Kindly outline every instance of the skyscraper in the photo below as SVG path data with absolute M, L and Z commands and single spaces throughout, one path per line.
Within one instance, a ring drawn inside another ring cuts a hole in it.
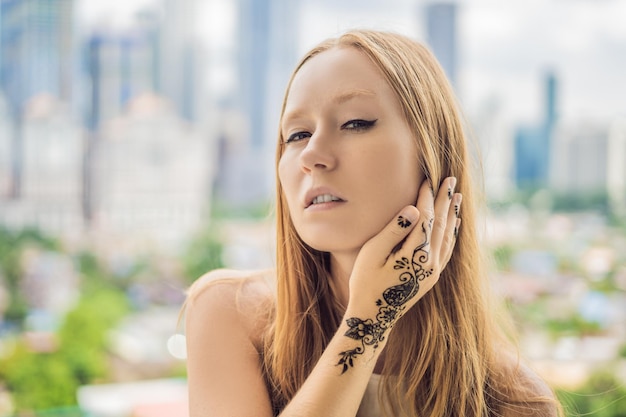
M 271 173 L 271 154 L 277 131 L 280 103 L 291 71 L 297 59 L 297 32 L 299 0 L 239 0 L 236 55 L 238 72 L 237 89 L 232 100 L 234 109 L 241 117 L 240 138 L 224 138 L 223 152 L 216 191 L 219 198 L 235 205 L 243 205 L 267 199 L 271 193 L 273 177 Z
M 22 154 L 21 123 L 22 113 L 28 100 L 41 93 L 50 94 L 64 101 L 71 101 L 72 89 L 73 56 L 74 0 L 0 0 L 0 92 L 6 99 L 12 124 L 10 170 L 12 176 L 10 195 L 14 198 L 20 197 L 21 189 Z
M 456 90 L 457 86 L 457 29 L 456 18 L 457 4 L 449 2 L 430 3 L 426 7 L 426 17 L 427 43 L 439 61 L 452 85 Z
M 155 78 L 153 66 L 155 48 L 148 33 L 141 31 L 118 32 L 114 31 L 102 31 L 91 35 L 87 39 L 83 51 L 85 55 L 84 60 L 86 64 L 86 74 L 89 79 L 88 105 L 86 121 L 87 127 L 91 130 L 98 130 L 101 123 L 120 116 L 128 102 L 137 95 L 154 90 Z
M 74 0 L 1 0 L 0 5 L 0 87 L 13 108 L 21 110 L 27 100 L 37 94 L 44 93 L 52 94 L 62 100 L 70 101 L 71 96 L 73 52 L 72 46 L 74 25 L 73 12 Z
M 523 188 L 534 188 L 547 186 L 550 173 L 550 165 L 554 132 L 557 120 L 557 79 L 554 73 L 550 71 L 544 75 L 544 91 L 545 97 L 543 118 L 539 124 L 532 126 L 523 126 L 518 128 L 515 137 L 515 171 L 514 175 L 517 186 Z
M 238 94 L 240 107 L 248 121 L 250 135 L 247 141 L 251 149 L 260 150 L 263 144 L 266 122 L 264 111 L 267 86 L 270 50 L 272 46 L 270 42 L 271 19 L 273 0 L 240 0 L 239 5 L 238 55 L 239 89 Z
M 162 16 L 154 32 L 155 52 L 154 70 L 155 80 L 155 91 L 168 99 L 183 118 L 190 121 L 198 121 L 204 117 L 204 78 L 203 61 L 204 51 L 200 50 L 193 31 L 194 27 L 194 20 L 198 12 L 198 2 L 194 0 L 164 0 L 164 7 Z

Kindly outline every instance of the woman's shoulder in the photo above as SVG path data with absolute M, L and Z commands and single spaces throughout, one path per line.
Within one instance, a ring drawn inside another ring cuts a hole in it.
M 528 365 L 523 362 L 518 356 L 511 354 L 503 354 L 500 363 L 500 394 L 504 397 L 503 414 L 504 417 L 515 417 L 519 416 L 532 417 L 556 417 L 560 415 L 560 406 L 553 391 L 547 383 Z
M 271 284 L 273 280 L 274 274 L 273 270 L 246 270 L 224 269 L 216 269 L 206 273 L 194 281 L 188 291 L 188 296 L 191 301 L 208 291 L 222 291 L 231 292 L 235 294 L 260 297 L 267 297 L 271 295 Z
M 272 270 L 247 271 L 227 269 L 219 269 L 208 272 L 196 280 L 188 290 L 185 312 L 189 319 L 190 315 L 201 320 L 211 320 L 219 317 L 220 321 L 227 322 L 247 334 L 256 346 L 260 346 L 263 332 L 269 324 L 273 315 L 274 297 L 273 283 L 274 275 Z

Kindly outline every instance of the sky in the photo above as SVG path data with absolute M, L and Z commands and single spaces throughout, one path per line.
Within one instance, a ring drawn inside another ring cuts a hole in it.
M 556 74 L 558 81 L 558 105 L 560 117 L 569 123 L 608 123 L 619 115 L 626 117 L 626 8 L 625 0 L 458 0 L 458 43 L 459 49 L 458 94 L 466 114 L 471 115 L 488 106 L 497 106 L 501 117 L 518 124 L 539 122 L 543 108 L 543 76 L 548 69 Z M 335 35 L 352 27 L 366 27 L 396 31 L 424 41 L 424 23 L 421 11 L 426 2 L 422 0 L 301 0 L 298 37 L 300 54 L 324 38 Z M 197 36 L 213 50 L 234 48 L 235 0 L 197 0 L 201 7 L 195 24 Z M 80 12 L 84 22 L 108 19 L 127 25 L 134 10 L 154 2 L 154 0 L 83 0 Z M 217 84 L 226 85 L 227 74 L 218 75 Z
M 558 79 L 559 114 L 565 121 L 605 123 L 620 114 L 626 117 L 626 5 L 625 0 L 458 0 L 458 48 L 459 52 L 458 91 L 464 110 L 469 114 L 476 113 L 483 107 L 497 103 L 504 118 L 517 123 L 532 123 L 540 120 L 543 107 L 543 78 L 546 71 L 554 71 Z M 312 45 L 322 37 L 334 35 L 355 25 L 399 31 L 420 40 L 425 40 L 425 23 L 421 12 L 426 1 L 366 1 L 368 10 L 358 6 L 364 1 L 335 1 L 317 2 L 312 0 L 305 3 L 307 9 L 301 18 L 306 28 L 301 34 L 303 43 Z

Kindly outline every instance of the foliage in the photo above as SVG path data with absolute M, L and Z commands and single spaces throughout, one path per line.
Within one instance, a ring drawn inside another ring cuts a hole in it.
M 229 204 L 224 201 L 216 199 L 212 205 L 212 219 L 216 220 L 223 219 L 254 219 L 259 220 L 268 218 L 272 210 L 272 206 L 270 202 L 266 200 L 261 200 L 255 203 L 248 203 L 244 205 L 237 205 Z
M 608 192 L 603 189 L 599 189 L 584 191 L 567 192 L 533 187 L 525 187 L 518 190 L 505 200 L 499 201 L 490 201 L 489 204 L 494 211 L 501 211 L 513 204 L 520 204 L 530 208 L 545 208 L 555 212 L 567 212 L 596 211 L 611 216 L 612 214 Z
M 68 313 L 57 335 L 58 349 L 50 353 L 41 353 L 32 351 L 25 342 L 19 340 L 13 353 L 0 361 L 0 377 L 6 384 L 13 396 L 19 410 L 33 410 L 74 405 L 76 401 L 75 396 L 76 389 L 81 385 L 93 382 L 106 377 L 107 373 L 107 331 L 128 312 L 128 304 L 124 294 L 114 289 L 103 289 L 85 295 L 74 309 Z
M 567 416 L 618 417 L 626 417 L 626 387 L 618 381 L 614 375 L 607 371 L 598 371 L 592 375 L 585 385 L 575 392 L 567 390 L 557 390 L 557 394 L 564 406 Z
M 185 276 L 190 283 L 208 271 L 224 267 L 224 264 L 222 259 L 223 245 L 218 234 L 214 227 L 209 228 L 198 235 L 190 244 L 182 257 Z
M 25 301 L 19 290 L 19 283 L 22 275 L 21 264 L 21 257 L 23 249 L 29 246 L 49 250 L 58 250 L 59 246 L 57 241 L 43 234 L 35 229 L 25 229 L 18 231 L 12 231 L 4 227 L 0 226 L 0 269 L 5 277 L 7 289 L 9 293 L 9 305 L 4 314 L 5 320 L 21 327 L 28 311 Z
M 602 331 L 602 326 L 596 322 L 587 320 L 578 313 L 575 313 L 565 318 L 555 319 L 546 319 L 545 326 L 548 331 L 555 336 L 570 335 L 577 335 L 581 336 L 597 334 Z
M 128 313 L 128 301 L 123 293 L 112 289 L 95 292 L 83 298 L 75 309 L 67 314 L 64 324 L 58 333 L 61 345 L 60 353 L 71 368 L 76 379 L 82 384 L 86 384 L 106 375 L 107 363 L 107 358 L 106 354 L 108 346 L 107 333 L 114 325 Z
M 591 190 L 586 192 L 568 193 L 561 192 L 553 193 L 553 208 L 555 211 L 570 212 L 591 210 L 598 211 L 602 213 L 607 213 L 610 211 L 609 198 L 606 190 Z
M 514 254 L 515 250 L 511 245 L 501 245 L 493 249 L 493 256 L 497 270 L 502 271 L 506 271 L 510 269 L 511 260 Z
M 618 354 L 619 357 L 626 359 L 626 344 L 622 344 L 624 345 L 620 346 Z
M 5 382 L 12 394 L 18 410 L 45 408 L 71 405 L 75 403 L 75 392 L 78 386 L 76 379 L 73 377 L 71 368 L 66 364 L 64 358 L 58 352 L 50 353 L 33 353 L 25 343 L 19 342 L 11 355 L 0 363 L 0 376 Z

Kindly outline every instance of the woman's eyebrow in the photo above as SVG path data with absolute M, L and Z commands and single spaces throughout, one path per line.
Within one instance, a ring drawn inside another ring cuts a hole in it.
M 332 103 L 339 105 L 358 97 L 372 98 L 376 98 L 376 93 L 370 90 L 366 89 L 350 89 L 352 90 L 341 91 L 336 94 L 331 100 Z M 294 109 L 285 113 L 282 118 L 281 128 L 288 122 L 299 119 L 299 118 L 303 118 L 306 112 L 301 109 Z
M 373 91 L 365 89 L 352 89 L 354 90 L 343 91 L 339 93 L 334 97 L 332 101 L 339 104 L 343 103 L 357 97 L 363 96 L 368 97 L 374 97 L 377 95 Z

